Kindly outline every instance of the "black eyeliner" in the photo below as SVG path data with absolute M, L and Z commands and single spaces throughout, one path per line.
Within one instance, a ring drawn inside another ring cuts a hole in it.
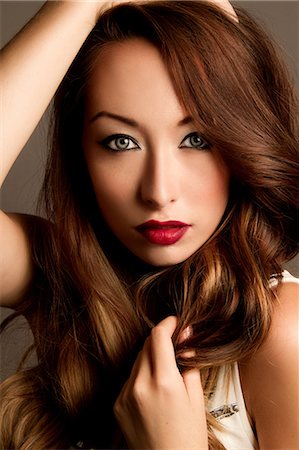
M 111 135 L 110 135 L 100 141 L 97 141 L 98 144 L 102 146 L 107 150 L 115 153 L 120 152 L 124 152 L 129 150 L 125 149 L 112 149 L 108 144 L 112 141 L 116 139 L 125 138 L 130 139 L 136 146 L 136 147 L 140 148 L 137 142 L 130 136 L 126 134 L 122 134 L 116 133 Z
M 209 149 L 211 148 L 211 144 L 198 132 L 194 131 L 196 132 L 192 132 L 185 136 L 181 142 L 180 145 L 181 146 L 184 141 L 189 138 L 193 136 L 197 136 L 203 141 L 203 145 L 202 147 L 198 146 L 199 147 L 194 146 L 192 147 L 188 147 L 186 148 L 191 148 L 204 150 Z

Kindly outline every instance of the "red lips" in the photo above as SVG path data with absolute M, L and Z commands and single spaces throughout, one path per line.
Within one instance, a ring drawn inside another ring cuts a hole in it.
M 139 231 L 147 240 L 153 244 L 160 245 L 170 245 L 175 243 L 181 239 L 191 225 L 178 221 L 169 221 L 161 222 L 154 220 L 150 220 L 136 227 L 137 231 Z

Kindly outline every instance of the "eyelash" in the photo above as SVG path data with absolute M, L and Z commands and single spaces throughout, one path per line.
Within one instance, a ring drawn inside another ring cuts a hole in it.
M 115 153 L 119 152 L 123 152 L 131 150 L 135 151 L 140 149 L 140 147 L 136 141 L 130 136 L 125 134 L 116 134 L 108 136 L 108 137 L 97 143 L 102 146 L 107 150 Z M 210 148 L 209 143 L 196 132 L 193 132 L 186 135 L 180 144 L 179 148 L 191 148 L 205 150 Z M 110 143 L 120 139 L 124 139 L 129 141 L 135 145 L 135 147 L 123 148 L 124 149 L 118 148 L 111 148 Z M 182 146 L 183 142 L 193 137 L 199 138 L 201 142 L 198 146 L 194 145 L 195 146 Z
M 139 145 L 137 143 L 133 138 L 128 135 L 122 134 L 115 134 L 107 137 L 98 143 L 101 145 L 107 150 L 113 152 L 122 152 L 130 150 L 135 150 L 140 149 Z M 111 148 L 108 144 L 114 141 L 118 140 L 119 139 L 126 139 L 134 143 L 135 145 L 135 147 L 127 149 L 128 148 L 122 149 L 115 149 Z
M 196 146 L 186 147 L 185 148 L 192 148 L 204 150 L 210 148 L 210 145 L 199 133 L 195 132 L 191 132 L 193 133 L 189 133 L 183 140 L 180 145 L 180 149 L 185 147 L 181 147 L 183 142 L 188 139 L 195 137 L 199 138 L 201 142 L 200 145 Z

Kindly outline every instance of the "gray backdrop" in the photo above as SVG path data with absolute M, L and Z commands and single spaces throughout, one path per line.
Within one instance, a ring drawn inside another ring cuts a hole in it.
M 14 212 L 34 213 L 38 192 L 40 188 L 45 160 L 47 135 L 47 113 L 46 113 L 11 170 L 3 186 L 1 196 L 1 206 L 4 210 Z M 282 50 L 297 88 L 299 87 L 299 68 L 298 64 L 299 56 L 299 4 L 298 0 L 288 1 L 244 1 L 240 0 L 233 3 L 246 9 L 267 29 Z M 45 1 L 1 1 L 1 47 L 38 11 Z M 14 372 L 21 354 L 31 339 L 30 332 L 24 322 L 20 319 L 17 330 L 10 330 L 5 333 L 2 339 L 1 352 L 1 375 L 2 379 Z M 298 257 L 287 266 L 291 272 L 299 277 L 299 270 Z M 2 319 L 9 312 L 6 308 L 2 308 Z

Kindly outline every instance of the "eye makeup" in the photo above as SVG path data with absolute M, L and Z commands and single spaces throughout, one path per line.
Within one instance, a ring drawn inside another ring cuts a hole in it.
M 102 140 L 97 143 L 102 146 L 106 149 L 106 150 L 114 152 L 119 152 L 131 150 L 138 150 L 141 148 L 138 144 L 135 139 L 134 140 L 131 136 L 124 134 L 114 134 L 108 136 Z

